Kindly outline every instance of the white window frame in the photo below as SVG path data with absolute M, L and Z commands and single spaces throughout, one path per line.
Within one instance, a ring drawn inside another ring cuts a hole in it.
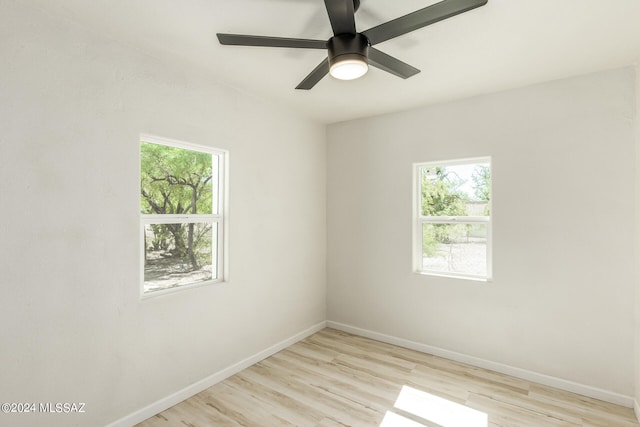
M 491 156 L 484 157 L 468 158 L 452 160 L 422 162 L 413 164 L 413 259 L 413 272 L 423 275 L 457 278 L 487 282 L 492 280 L 492 238 L 493 194 L 492 190 L 493 178 L 490 190 L 489 207 L 490 216 L 423 216 L 422 212 L 421 169 L 427 167 L 450 166 L 488 163 L 493 177 Z M 487 233 L 486 250 L 486 275 L 479 275 L 423 269 L 423 250 L 422 246 L 423 232 L 423 224 L 482 224 L 486 226 Z
M 228 151 L 195 144 L 151 135 L 140 134 L 139 144 L 148 143 L 211 154 L 213 158 L 218 158 L 218 166 L 217 183 L 213 182 L 214 188 L 217 188 L 217 194 L 213 194 L 217 203 L 217 214 L 140 214 L 140 295 L 142 299 L 163 295 L 184 290 L 223 282 L 228 280 L 228 189 Z M 149 224 L 170 224 L 173 223 L 204 223 L 217 224 L 216 269 L 216 278 L 200 282 L 173 287 L 168 289 L 145 292 L 144 285 L 145 250 L 144 243 L 145 226 Z M 139 169 L 138 176 L 140 185 L 141 169 Z M 140 157 L 137 165 L 141 166 Z M 137 194 L 141 193 L 140 187 Z

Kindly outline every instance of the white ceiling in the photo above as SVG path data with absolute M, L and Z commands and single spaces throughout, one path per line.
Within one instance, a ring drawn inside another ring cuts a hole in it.
M 635 63 L 640 57 L 640 0 L 489 0 L 487 5 L 375 46 L 381 50 L 420 69 L 421 73 L 405 81 L 375 68 L 359 80 L 347 82 L 339 81 L 327 76 L 309 92 L 293 89 L 326 55 L 325 51 L 290 49 L 226 46 L 219 45 L 215 36 L 217 32 L 319 39 L 327 39 L 332 35 L 323 0 L 28 0 L 50 13 L 68 18 L 96 31 L 169 61 L 182 63 L 184 67 L 203 67 L 216 79 L 255 95 L 288 106 L 317 121 L 328 123 L 412 108 Z M 361 31 L 437 2 L 433 0 L 362 0 L 356 16 L 357 31 Z

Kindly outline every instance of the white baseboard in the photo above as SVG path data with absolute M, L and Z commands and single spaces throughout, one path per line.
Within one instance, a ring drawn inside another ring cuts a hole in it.
M 495 362 L 460 353 L 408 340 L 387 335 L 364 329 L 332 321 L 327 321 L 327 327 L 332 328 L 357 335 L 425 353 L 431 354 L 459 362 L 513 376 L 519 378 L 597 399 L 631 408 L 635 406 L 636 415 L 640 418 L 640 408 L 637 403 L 632 397 L 563 379 Z
M 634 400 L 634 410 L 639 423 L 640 423 L 640 404 L 638 400 Z
M 147 419 L 218 383 L 235 374 L 317 332 L 326 327 L 326 321 L 323 321 L 280 342 L 241 361 L 207 377 L 191 385 L 149 405 L 108 425 L 107 427 L 130 427 Z

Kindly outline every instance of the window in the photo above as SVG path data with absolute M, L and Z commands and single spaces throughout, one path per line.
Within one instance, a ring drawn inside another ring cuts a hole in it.
M 142 256 L 142 295 L 154 295 L 179 288 L 206 284 L 221 281 L 224 273 L 225 199 L 225 174 L 227 155 L 224 151 L 153 137 L 142 137 L 140 148 L 140 197 Z
M 421 273 L 484 280 L 491 279 L 491 168 L 489 157 L 464 160 L 414 164 L 415 199 L 414 218 L 414 271 Z

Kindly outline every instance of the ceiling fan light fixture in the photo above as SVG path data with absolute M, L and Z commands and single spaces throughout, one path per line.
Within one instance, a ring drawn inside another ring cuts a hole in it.
M 363 76 L 368 70 L 368 62 L 367 57 L 369 44 L 367 38 L 359 34 L 341 34 L 331 38 L 328 42 L 328 47 L 329 71 L 332 77 L 342 80 L 352 80 Z
M 362 59 L 357 59 L 349 58 L 333 63 L 330 68 L 330 73 L 332 77 L 342 80 L 353 80 L 361 77 L 368 72 L 368 64 Z

